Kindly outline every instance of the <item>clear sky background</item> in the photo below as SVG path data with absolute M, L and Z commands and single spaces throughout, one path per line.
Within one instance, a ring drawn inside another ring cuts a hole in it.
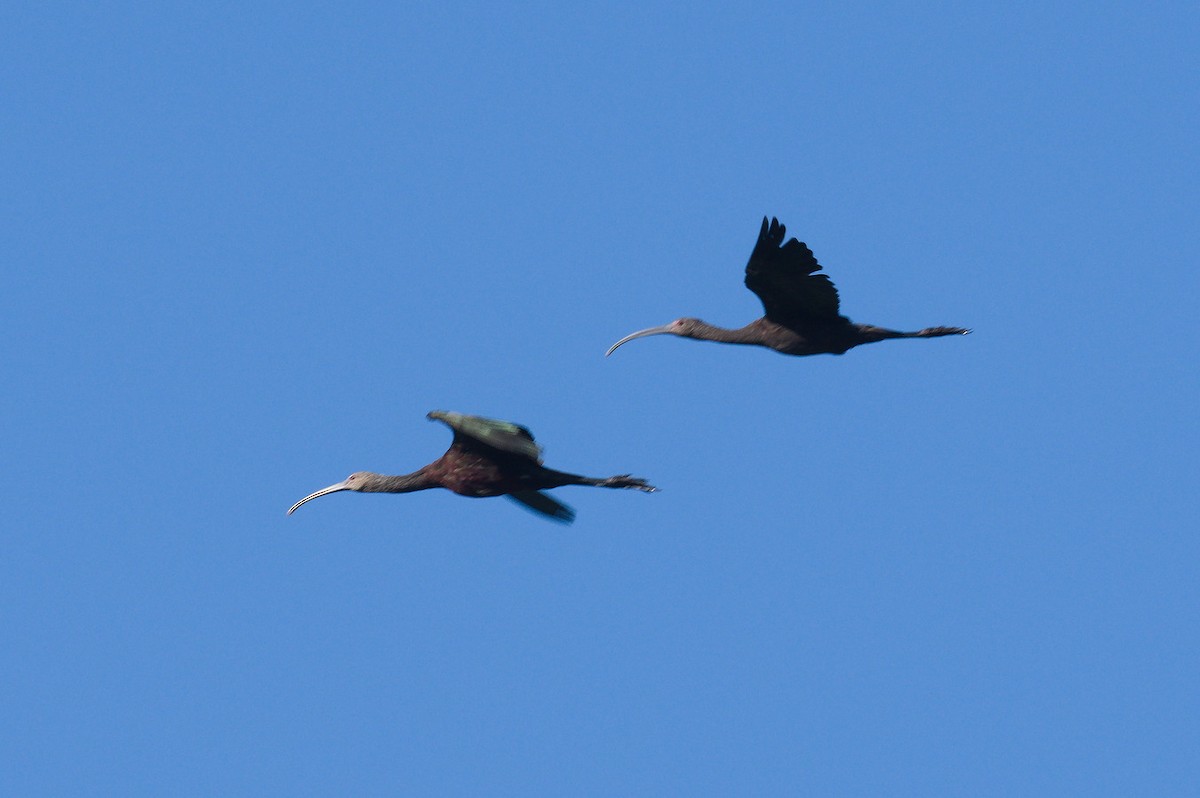
M 1200 792 L 1200 548 L 1197 411 L 1199 12 L 1194 3 L 977 3 L 609 3 L 151 3 L 5 4 L 0 11 L 0 196 L 4 527 L 0 557 L 0 793 L 7 795 L 1194 795 Z M 902 329 L 962 324 L 971 337 L 879 343 L 838 356 L 803 357 L 661 337 L 631 343 L 606 361 L 603 350 L 625 333 L 687 315 L 737 327 L 762 313 L 741 275 L 763 215 L 777 215 L 827 267 L 851 319 Z M 512 419 L 533 428 L 551 466 L 596 475 L 633 472 L 661 486 L 659 495 L 570 488 L 555 493 L 579 512 L 571 528 L 546 522 L 504 499 L 466 500 L 441 490 L 402 496 L 335 494 L 284 517 L 289 504 L 357 469 L 407 473 L 442 454 L 451 435 L 423 415 L 438 408 Z

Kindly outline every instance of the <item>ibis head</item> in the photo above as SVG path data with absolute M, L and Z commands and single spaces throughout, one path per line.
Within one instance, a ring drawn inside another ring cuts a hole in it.
M 681 318 L 666 324 L 637 331 L 626 336 L 615 343 L 607 350 L 606 357 L 612 354 L 618 348 L 629 341 L 643 337 L 666 334 L 684 337 L 698 337 L 697 334 L 705 327 L 705 323 L 695 318 Z
M 331 493 L 348 490 L 359 491 L 370 490 L 371 478 L 379 476 L 370 472 L 355 472 L 342 481 L 317 491 L 305 497 L 291 507 L 287 514 L 291 514 L 302 505 L 311 500 Z

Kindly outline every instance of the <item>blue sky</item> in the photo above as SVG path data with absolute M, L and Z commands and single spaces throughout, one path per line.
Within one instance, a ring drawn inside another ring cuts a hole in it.
M 10 795 L 538 795 L 727 794 L 896 795 L 1194 794 L 1200 789 L 1197 402 L 1197 11 L 1193 3 L 1046 3 L 1020 8 L 944 3 L 677 4 L 223 3 L 8 4 L 0 12 L 0 229 L 4 246 L 4 549 L 0 561 L 0 792 Z M 938 324 L 974 327 L 970 338 L 889 342 L 810 359 L 658 337 L 602 354 L 622 334 L 684 315 L 737 327 L 762 312 L 740 276 L 763 215 L 778 215 L 829 270 L 851 319 L 908 330 Z M 545 522 L 505 500 L 466 500 L 439 490 L 397 497 L 335 494 L 284 517 L 289 504 L 355 470 L 409 472 L 441 454 L 450 435 L 423 415 L 438 407 L 514 420 L 532 427 L 554 467 L 596 475 L 633 472 L 661 486 L 659 495 L 572 488 L 555 493 L 579 512 L 571 528 Z

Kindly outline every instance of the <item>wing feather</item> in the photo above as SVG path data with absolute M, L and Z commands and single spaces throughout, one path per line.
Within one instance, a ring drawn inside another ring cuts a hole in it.
M 768 219 L 764 217 L 759 236 L 745 270 L 745 285 L 763 301 L 766 318 L 791 327 L 840 321 L 838 293 L 828 276 L 818 272 L 822 269 L 810 249 L 794 237 L 784 243 L 787 228 L 775 218 Z
M 510 499 L 525 506 L 531 510 L 565 524 L 571 524 L 575 517 L 575 512 L 568 506 L 554 499 L 542 492 L 529 490 L 531 491 L 520 491 L 507 495 Z
M 541 465 L 541 447 L 536 444 L 530 429 L 515 423 L 501 420 L 446 411 L 433 411 L 428 414 L 428 418 L 444 422 L 454 430 L 455 436 L 453 444 L 468 448 L 477 445 L 482 445 L 496 450 L 528 459 Z

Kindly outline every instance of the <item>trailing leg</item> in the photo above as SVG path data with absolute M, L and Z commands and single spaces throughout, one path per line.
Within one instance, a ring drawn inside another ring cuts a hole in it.
M 626 474 L 603 478 L 593 478 L 544 468 L 544 477 L 550 482 L 545 487 L 554 487 L 568 485 L 582 485 L 599 487 L 636 489 L 646 492 L 654 492 L 659 490 L 643 479 Z

